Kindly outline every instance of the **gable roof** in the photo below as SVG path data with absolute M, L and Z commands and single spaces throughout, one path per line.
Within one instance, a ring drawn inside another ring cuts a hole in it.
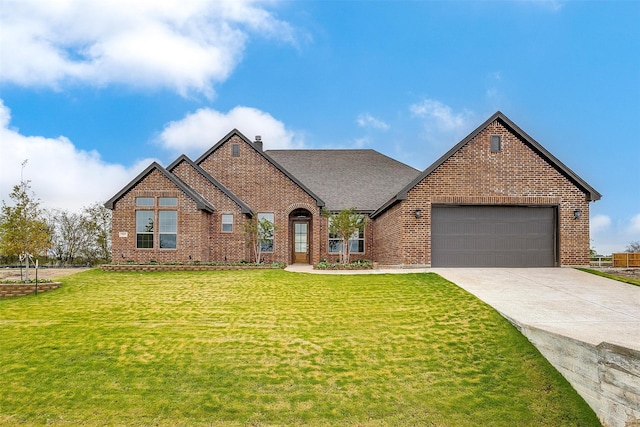
M 509 119 L 502 112 L 498 111 L 477 128 L 421 173 L 413 180 L 372 214 L 372 217 L 375 217 L 397 202 L 406 199 L 409 191 L 434 171 L 459 150 L 493 122 L 498 120 L 513 133 L 522 139 L 528 146 L 548 163 L 580 189 L 585 192 L 587 201 L 596 201 L 601 198 L 601 194 L 549 152 L 539 143 L 530 136 Z
M 195 202 L 197 209 L 206 211 L 207 212 L 212 212 L 215 210 L 214 206 L 207 201 L 184 182 L 161 166 L 156 162 L 154 162 L 150 165 L 119 192 L 104 204 L 104 206 L 109 209 L 114 209 L 114 203 L 132 189 L 136 185 L 152 172 L 156 170 L 160 172 L 163 176 L 171 181 L 179 189 Z
M 166 168 L 170 173 L 183 161 L 190 165 L 192 167 L 206 179 L 239 206 L 243 214 L 248 214 L 252 216 L 255 215 L 248 205 L 235 195 L 228 189 L 202 168 L 193 162 L 190 158 L 183 154 L 180 156 Z
M 371 149 L 332 149 L 330 150 L 268 150 L 267 154 L 274 159 L 326 202 L 327 209 L 335 211 L 354 207 L 361 212 L 373 212 L 419 174 L 420 171 Z
M 279 164 L 262 150 L 257 148 L 255 144 L 246 137 L 237 129 L 233 129 L 217 143 L 198 158 L 194 163 L 198 165 L 204 161 L 209 156 L 232 137 L 237 136 L 243 140 L 250 147 L 257 153 L 270 163 L 297 185 L 316 201 L 316 205 L 320 207 L 325 205 L 324 201 L 286 169 Z

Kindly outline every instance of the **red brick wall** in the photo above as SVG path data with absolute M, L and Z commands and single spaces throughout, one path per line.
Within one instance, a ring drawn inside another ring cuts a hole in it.
M 313 264 L 320 259 L 321 225 L 320 209 L 316 205 L 316 201 L 240 137 L 233 135 L 212 153 L 200 162 L 200 166 L 251 207 L 256 214 L 261 212 L 274 214 L 275 227 L 274 252 L 263 254 L 265 262 L 279 261 L 291 264 L 292 239 L 289 224 L 289 216 L 292 211 L 299 208 L 307 209 L 312 214 L 311 233 L 311 255 Z M 239 144 L 240 152 L 238 157 L 232 157 L 232 145 L 235 143 Z
M 177 261 L 186 262 L 199 260 L 205 262 L 210 260 L 208 245 L 208 232 L 209 214 L 197 209 L 195 202 L 180 190 L 159 171 L 154 170 L 118 200 L 114 204 L 112 224 L 112 252 L 113 262 L 122 262 L 130 260 L 138 262 L 146 262 L 153 260 L 160 262 L 168 262 Z M 153 249 L 136 249 L 135 210 L 178 210 L 178 228 L 176 249 L 160 249 L 156 226 Z M 157 207 L 157 197 L 176 197 L 178 201 L 178 207 Z M 136 197 L 154 197 L 156 201 L 156 207 L 136 207 L 135 202 Z M 125 232 L 128 237 L 120 237 L 120 232 Z
M 496 120 L 411 190 L 406 200 L 379 217 L 376 222 L 376 259 L 383 264 L 431 264 L 430 234 L 431 214 L 431 203 L 508 205 L 513 204 L 538 205 L 558 205 L 559 223 L 560 265 L 589 265 L 589 206 L 585 194 L 563 175 L 545 161 L 520 139 Z M 502 135 L 502 150 L 496 153 L 490 152 L 490 135 Z M 385 247 L 402 240 L 401 252 L 385 253 Z M 582 217 L 575 221 L 573 213 L 575 209 L 582 209 Z M 422 217 L 418 220 L 414 216 L 415 209 L 421 209 Z
M 211 214 L 205 217 L 209 222 L 202 226 L 207 231 L 208 239 L 208 259 L 212 261 L 224 261 L 235 262 L 252 259 L 250 249 L 246 244 L 246 234 L 244 230 L 244 224 L 248 216 L 242 213 L 240 207 L 230 198 L 206 179 L 190 165 L 183 161 L 171 171 L 212 204 L 216 210 Z M 222 226 L 221 219 L 223 214 L 233 214 L 233 232 L 222 232 Z

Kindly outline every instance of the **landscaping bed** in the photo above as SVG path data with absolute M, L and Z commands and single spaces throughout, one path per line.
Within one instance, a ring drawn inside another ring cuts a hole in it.
M 140 272 L 163 271 L 211 271 L 234 270 L 262 270 L 283 269 L 286 265 L 282 263 L 262 264 L 248 263 L 219 263 L 214 264 L 118 264 L 102 265 L 101 268 L 104 271 L 119 272 Z

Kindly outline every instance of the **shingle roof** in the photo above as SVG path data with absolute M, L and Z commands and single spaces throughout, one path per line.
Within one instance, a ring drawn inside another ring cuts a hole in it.
M 362 212 L 373 212 L 393 196 L 418 175 L 420 171 L 371 149 L 346 150 L 268 150 L 264 152 L 289 172 L 324 201 L 328 210 L 339 210 L 353 207 Z
M 502 113 L 498 111 L 487 120 L 416 177 L 403 188 L 395 195 L 379 207 L 371 216 L 376 217 L 390 207 L 399 201 L 406 199 L 409 191 L 435 170 L 494 121 L 498 120 L 515 134 L 519 136 L 528 146 L 559 172 L 572 182 L 585 193 L 587 201 L 596 201 L 601 199 L 602 195 L 543 147 L 540 143 L 535 140 Z
M 109 209 L 114 209 L 114 203 L 123 196 L 148 175 L 155 170 L 159 171 L 162 175 L 168 179 L 196 203 L 196 208 L 208 212 L 213 212 L 215 209 L 213 205 L 206 200 L 199 194 L 180 179 L 155 162 L 154 162 L 128 184 L 124 188 L 105 203 L 105 207 Z

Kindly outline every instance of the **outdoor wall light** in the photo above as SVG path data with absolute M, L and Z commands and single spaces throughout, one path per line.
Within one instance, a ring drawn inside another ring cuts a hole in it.
M 421 218 L 421 209 L 416 209 L 414 213 L 415 218 Z
M 574 213 L 574 219 L 578 219 L 581 218 L 582 213 L 581 209 L 575 209 L 573 213 Z

